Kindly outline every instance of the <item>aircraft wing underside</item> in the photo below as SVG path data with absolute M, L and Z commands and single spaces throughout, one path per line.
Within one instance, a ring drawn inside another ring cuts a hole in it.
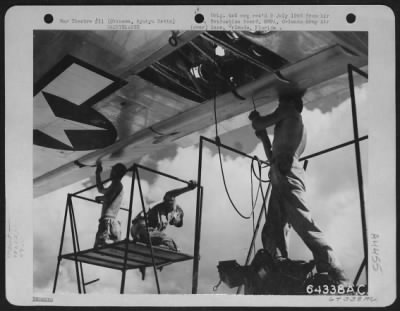
M 248 125 L 247 113 L 253 109 L 253 101 L 260 111 L 266 113 L 271 111 L 279 93 L 300 89 L 308 90 L 304 97 L 305 105 L 320 107 L 346 95 L 348 87 L 346 73 L 348 63 L 368 69 L 368 40 L 366 32 L 283 32 L 253 33 L 246 32 L 142 31 L 34 31 L 34 127 L 33 131 L 34 151 L 34 196 L 39 196 L 93 175 L 93 168 L 78 165 L 92 165 L 100 158 L 108 168 L 117 161 L 129 165 L 147 155 L 161 150 L 173 144 L 186 146 L 197 143 L 200 134 L 208 133 L 214 122 L 214 97 L 216 97 L 216 111 L 221 127 L 221 133 Z

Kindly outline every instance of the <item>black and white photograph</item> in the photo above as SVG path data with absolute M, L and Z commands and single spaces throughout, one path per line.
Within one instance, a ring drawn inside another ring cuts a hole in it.
M 31 101 L 29 125 L 32 133 L 26 143 L 32 154 L 21 155 L 31 162 L 30 237 L 28 242 L 10 228 L 17 225 L 19 216 L 14 213 L 9 221 L 7 259 L 30 255 L 32 303 L 50 304 L 59 296 L 79 295 L 80 299 L 124 294 L 124 305 L 136 304 L 134 296 L 150 294 L 172 297 L 225 297 L 228 306 L 230 297 L 254 298 L 258 305 L 284 305 L 287 298 L 305 299 L 311 306 L 313 297 L 327 305 L 349 302 L 373 305 L 376 301 L 374 280 L 383 273 L 383 237 L 390 239 L 392 224 L 388 222 L 387 231 L 375 228 L 394 215 L 394 205 L 389 204 L 371 230 L 370 224 L 379 212 L 371 205 L 377 192 L 370 190 L 376 182 L 371 162 L 378 157 L 370 138 L 376 139 L 371 103 L 381 72 L 372 79 L 371 47 L 374 41 L 368 27 L 356 27 L 352 30 L 327 25 L 332 17 L 327 13 L 308 13 L 253 8 L 223 15 L 223 11 L 195 7 L 185 9 L 193 27 L 179 27 L 179 10 L 162 18 L 144 14 L 130 19 L 110 13 L 110 17 L 83 10 L 67 17 L 41 9 L 42 27 L 32 27 L 31 35 Z M 342 24 L 352 25 L 365 15 L 345 13 Z M 384 100 L 373 105 L 395 105 Z

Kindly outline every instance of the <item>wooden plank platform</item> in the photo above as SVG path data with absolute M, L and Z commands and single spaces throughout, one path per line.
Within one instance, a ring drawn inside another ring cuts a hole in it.
M 118 242 L 100 247 L 84 250 L 76 253 L 76 259 L 81 262 L 114 269 L 123 270 L 125 250 L 126 245 L 125 241 L 120 241 Z M 151 251 L 149 245 L 138 242 L 129 241 L 128 246 L 127 269 L 136 269 L 142 267 L 152 267 L 152 262 Z M 153 251 L 155 263 L 157 267 L 160 267 L 174 263 L 193 259 L 193 256 L 184 253 L 172 251 L 167 248 L 158 246 L 153 246 Z M 65 259 L 75 260 L 75 256 L 73 252 L 60 256 Z

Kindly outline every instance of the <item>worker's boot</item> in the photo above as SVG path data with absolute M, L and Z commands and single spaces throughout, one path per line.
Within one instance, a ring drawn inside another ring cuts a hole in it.
M 96 234 L 96 238 L 95 242 L 94 247 L 100 247 L 114 242 L 111 231 L 112 229 L 112 222 L 115 221 L 111 218 L 101 218 L 100 220 L 99 218 L 99 223 L 98 230 Z

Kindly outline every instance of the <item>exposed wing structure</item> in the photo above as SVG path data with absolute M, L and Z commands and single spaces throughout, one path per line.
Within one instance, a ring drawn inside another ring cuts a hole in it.
M 216 102 L 218 120 L 224 125 L 221 132 L 233 130 L 248 124 L 247 114 L 253 107 L 252 99 L 260 110 L 266 112 L 270 110 L 279 93 L 296 89 L 308 89 L 304 103 L 320 108 L 336 99 L 347 95 L 346 69 L 348 63 L 365 68 L 368 64 L 368 38 L 365 32 L 283 32 L 255 33 L 241 32 L 101 31 L 35 31 L 34 36 L 34 187 L 34 196 L 39 196 L 93 175 L 93 169 L 76 164 L 92 165 L 100 158 L 110 166 L 118 161 L 128 165 L 148 154 L 159 151 L 172 144 L 186 146 L 198 142 L 199 133 L 206 133 L 214 122 L 214 97 Z

